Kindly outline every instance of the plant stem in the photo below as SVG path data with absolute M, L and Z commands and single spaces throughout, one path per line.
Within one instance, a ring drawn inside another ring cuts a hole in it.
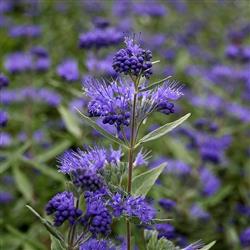
M 138 88 L 139 76 L 134 83 L 135 87 L 135 91 L 133 99 L 132 113 L 131 122 L 132 120 L 130 132 L 131 135 L 130 139 L 130 143 L 128 155 L 128 176 L 127 187 L 127 191 L 129 194 L 131 193 L 132 181 L 133 164 L 134 158 L 134 147 L 136 140 L 136 114 L 137 94 Z M 131 226 L 129 220 L 126 221 L 127 237 L 127 250 L 131 250 Z
M 74 248 L 74 241 L 76 228 L 76 224 L 75 222 L 71 229 L 69 233 L 69 237 L 68 237 L 69 239 L 68 250 L 73 250 Z M 79 198 L 77 198 L 76 203 L 76 209 L 78 209 L 79 205 Z

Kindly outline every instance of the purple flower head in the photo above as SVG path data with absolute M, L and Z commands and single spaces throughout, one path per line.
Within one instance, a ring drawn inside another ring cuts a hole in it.
M 43 88 L 41 89 L 39 89 L 37 93 L 40 100 L 41 101 L 48 104 L 49 105 L 53 107 L 57 107 L 61 102 L 61 96 L 54 91 Z
M 117 74 L 114 70 L 112 66 L 112 55 L 107 57 L 103 59 L 99 59 L 95 57 L 92 55 L 91 55 L 87 58 L 86 63 L 86 65 L 89 71 L 93 73 L 94 74 L 98 74 L 107 75 L 115 77 L 117 76 Z
M 124 203 L 124 212 L 127 216 L 132 217 L 137 217 L 141 222 L 142 223 L 148 223 L 155 217 L 156 213 L 155 209 L 146 202 L 144 198 L 140 197 L 135 197 L 131 196 L 127 198 Z
M 98 28 L 102 29 L 107 28 L 110 24 L 109 20 L 106 19 L 102 17 L 96 17 L 93 22 L 96 28 Z
M 103 117 L 102 123 L 106 124 L 115 125 L 119 131 L 121 126 L 122 125 L 128 126 L 129 122 L 131 107 L 132 92 L 133 94 L 134 89 L 127 84 L 120 84 L 116 81 L 110 83 L 109 85 L 103 81 L 104 82 L 99 82 L 93 79 L 88 79 L 83 82 L 86 94 L 88 96 L 92 99 L 91 100 L 88 105 L 88 111 L 90 117 Z
M 4 66 L 7 71 L 12 74 L 24 72 L 32 69 L 32 58 L 30 54 L 21 52 L 14 52 L 16 53 L 9 54 L 5 59 Z
M 159 205 L 167 211 L 168 211 L 168 212 L 173 210 L 176 206 L 176 202 L 170 199 L 169 199 L 164 198 L 160 199 L 158 203 L 159 203 Z
M 77 99 L 73 99 L 69 104 L 69 107 L 70 111 L 74 113 L 76 112 L 76 107 L 78 110 L 82 110 L 86 105 L 86 100 L 83 98 L 75 98 Z
M 8 116 L 7 112 L 0 110 L 0 127 L 5 127 L 7 124 L 8 120 Z
M 9 202 L 13 201 L 14 198 L 12 194 L 8 192 L 1 191 L 0 194 L 0 203 L 1 205 L 11 203 Z
M 111 208 L 112 206 L 113 212 L 113 216 L 116 217 L 120 217 L 123 213 L 125 208 L 124 199 L 121 194 L 117 193 L 112 197 L 112 198 L 110 202 L 109 201 Z
M 105 205 L 103 200 L 102 198 L 102 194 L 98 193 L 88 192 L 85 193 L 85 198 L 87 206 L 87 210 L 86 213 L 82 219 L 81 222 L 84 226 L 87 226 L 89 230 L 93 235 L 95 237 L 101 234 L 102 235 L 107 236 L 111 231 L 112 217 L 110 213 Z
M 165 16 L 167 12 L 167 10 L 165 6 L 159 3 L 153 1 L 149 2 L 143 1 L 142 2 L 134 4 L 134 8 L 133 9 L 136 14 L 143 16 L 160 17 Z
M 25 38 L 23 37 L 30 38 L 39 37 L 41 34 L 41 27 L 36 25 L 18 25 L 20 26 L 15 26 L 9 29 L 9 35 L 14 38 L 20 37 Z
M 242 246 L 245 247 L 249 247 L 250 245 L 250 227 L 247 228 L 241 232 L 240 237 L 240 241 Z
M 152 52 L 149 50 L 145 50 L 141 48 L 139 44 L 136 43 L 135 39 L 133 39 L 126 37 L 125 40 L 126 47 L 125 49 L 121 49 L 117 52 L 113 58 L 113 63 L 112 65 L 114 69 L 117 73 L 124 73 L 125 75 L 130 74 L 136 76 L 140 75 L 140 74 L 145 77 L 148 78 L 152 75 L 152 65 L 151 61 L 152 57 Z
M 164 223 L 166 224 L 158 224 L 157 223 L 156 228 L 158 232 L 158 236 L 159 238 L 164 237 L 168 239 L 174 239 L 176 236 L 175 227 L 170 224 Z
M 0 90 L 3 88 L 8 86 L 9 85 L 9 81 L 7 77 L 0 73 Z
M 151 153 L 149 152 L 143 152 L 143 150 L 141 149 L 136 156 L 134 161 L 133 165 L 136 166 L 146 165 L 148 163 L 148 159 L 150 158 L 149 154 Z
M 30 51 L 34 56 L 39 57 L 48 57 L 49 55 L 47 50 L 43 47 L 39 46 L 34 46 L 36 47 L 32 47 Z
M 10 134 L 5 132 L 0 132 L 0 148 L 3 147 L 10 146 L 12 142 L 12 138 Z
M 72 59 L 67 59 L 59 65 L 58 65 L 57 69 L 57 73 L 60 77 L 69 82 L 77 81 L 79 78 L 79 76 L 78 65 L 76 61 Z
M 95 239 L 91 239 L 81 245 L 79 250 L 115 250 L 115 247 L 112 247 L 110 243 L 106 240 L 99 240 Z
M 199 172 L 200 174 L 200 178 L 202 185 L 202 191 L 205 196 L 211 196 L 215 194 L 219 189 L 221 185 L 219 178 L 217 178 L 208 168 L 202 167 Z
M 182 161 L 178 160 L 168 159 L 167 162 L 167 167 L 165 171 L 166 173 L 176 175 L 178 176 L 187 175 L 191 173 L 191 167 L 189 165 Z
M 50 215 L 54 214 L 54 225 L 56 226 L 60 226 L 67 220 L 71 223 L 69 224 L 74 224 L 76 220 L 80 215 L 81 217 L 82 211 L 80 210 L 75 208 L 74 203 L 74 198 L 73 193 L 64 191 L 66 192 L 59 193 L 56 195 L 47 203 L 46 208 L 46 212 L 49 216 Z
M 183 250 L 195 250 L 202 249 L 204 247 L 204 243 L 200 240 L 198 241 L 193 243 L 185 247 Z
M 114 28 L 110 27 L 109 27 L 105 29 L 98 29 L 98 28 L 88 32 L 80 35 L 79 40 L 79 44 L 80 48 L 88 49 L 95 48 L 99 49 L 103 47 L 106 47 L 118 44 L 122 41 L 123 36 L 122 32 L 119 31 Z
M 210 218 L 210 214 L 203 209 L 202 207 L 197 204 L 193 204 L 192 207 L 191 207 L 189 212 L 191 217 L 202 220 L 208 220 Z

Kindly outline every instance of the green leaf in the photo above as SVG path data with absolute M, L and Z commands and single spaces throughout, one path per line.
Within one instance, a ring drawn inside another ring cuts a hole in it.
M 69 140 L 63 140 L 55 145 L 47 151 L 45 153 L 38 155 L 35 159 L 36 162 L 46 162 L 52 159 L 58 155 L 62 153 L 62 152 L 70 147 L 71 143 Z
M 19 231 L 10 225 L 7 225 L 6 227 L 9 232 L 12 236 L 13 237 L 14 235 L 14 238 L 18 238 L 22 242 L 29 245 L 33 250 L 44 250 L 45 248 L 44 246 L 37 241 L 32 239 L 25 234 Z
M 5 162 L 1 164 L 0 169 L 0 175 L 6 171 L 7 169 L 8 171 L 8 169 L 11 165 L 11 160 L 9 160 L 5 161 Z
M 65 124 L 68 130 L 71 134 L 77 138 L 80 138 L 82 135 L 81 131 L 77 124 L 77 122 L 75 118 L 65 107 L 61 106 L 58 109 L 59 113 L 60 113 Z
M 145 196 L 149 191 L 152 187 L 162 172 L 165 168 L 166 167 L 166 163 L 162 163 L 162 164 L 155 168 L 149 170 L 133 178 L 132 183 L 132 194 L 135 195 L 141 195 Z
M 31 166 L 38 170 L 43 174 L 58 181 L 63 182 L 65 181 L 65 179 L 63 175 L 59 173 L 56 169 L 51 168 L 46 165 L 42 163 L 36 162 L 32 160 L 26 158 L 22 156 L 20 158 L 23 163 L 27 164 L 27 166 Z
M 61 244 L 59 240 L 54 237 L 52 236 L 54 235 L 50 235 L 51 243 L 51 250 L 64 250 L 65 249 Z
M 179 119 L 173 122 L 169 123 L 166 124 L 156 129 L 145 136 L 139 140 L 135 147 L 137 147 L 142 143 L 143 143 L 157 139 L 163 136 L 174 129 L 175 128 L 184 122 L 191 114 L 189 113 Z
M 61 233 L 48 221 L 44 218 L 35 210 L 31 207 L 32 206 L 27 205 L 26 206 L 38 219 L 39 217 L 39 219 L 45 227 L 50 233 L 52 236 L 59 240 L 62 245 L 65 246 L 63 237 Z
M 169 76 L 156 82 L 151 84 L 151 85 L 145 88 L 139 90 L 139 92 L 142 92 L 150 90 L 158 86 L 163 83 L 167 80 L 171 78 L 173 76 Z
M 128 148 L 123 141 L 109 133 L 102 128 L 98 125 L 91 119 L 82 113 L 76 108 L 76 109 L 83 118 L 86 123 L 94 129 L 96 130 L 104 136 L 110 140 L 117 143 L 118 144 L 126 148 Z
M 18 190 L 19 190 L 27 201 L 32 201 L 33 193 L 33 189 L 31 184 L 29 180 L 25 174 L 20 170 L 19 166 L 15 165 L 13 167 L 13 173 Z
M 199 250 L 206 250 L 211 249 L 211 247 L 215 245 L 216 241 L 214 241 L 208 244 Z

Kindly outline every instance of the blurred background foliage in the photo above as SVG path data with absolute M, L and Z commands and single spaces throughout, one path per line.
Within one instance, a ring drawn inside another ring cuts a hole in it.
M 153 82 L 169 75 L 185 85 L 184 90 L 185 95 L 172 117 L 156 113 L 143 128 L 144 132 L 175 119 L 188 112 L 193 113 L 190 119 L 180 128 L 156 142 L 148 143 L 146 149 L 153 152 L 149 161 L 149 167 L 155 167 L 159 162 L 168 161 L 168 167 L 150 193 L 150 199 L 159 210 L 162 218 L 172 218 L 168 225 L 158 229 L 161 235 L 175 241 L 180 245 L 201 239 L 208 243 L 213 240 L 218 241 L 213 249 L 247 249 L 250 245 L 250 231 L 246 232 L 250 224 L 250 109 L 249 105 L 250 95 L 250 2 L 246 0 L 233 1 L 229 0 L 166 0 L 159 1 L 147 0 L 143 1 L 113 0 L 98 1 L 78 0 L 0 0 L 0 71 L 9 78 L 9 87 L 0 89 L 0 101 L 1 109 L 8 113 L 8 124 L 0 129 L 0 248 L 6 250 L 22 249 L 27 250 L 48 249 L 50 240 L 45 230 L 29 211 L 25 208 L 25 204 L 30 204 L 43 215 L 46 202 L 53 195 L 63 189 L 64 177 L 57 172 L 56 157 L 68 149 L 89 145 L 102 144 L 109 147 L 109 142 L 82 122 L 74 109 L 74 105 L 86 113 L 86 99 L 83 95 L 81 81 L 88 76 L 102 77 L 109 79 L 116 76 L 111 67 L 113 54 L 122 46 L 122 39 L 110 46 L 79 48 L 79 34 L 94 33 L 99 23 L 105 23 L 114 28 L 116 35 L 140 34 L 142 46 L 153 51 L 153 60 L 161 60 L 154 67 Z M 47 50 L 45 69 L 40 70 L 30 65 L 25 69 L 23 59 L 12 59 L 11 66 L 7 66 L 8 56 L 16 51 L 28 53 L 36 46 L 41 46 Z M 58 65 L 70 57 L 77 64 L 77 70 L 68 69 L 64 75 L 58 73 Z M 14 63 L 22 65 L 20 72 L 13 72 Z M 236 48 L 242 49 L 244 58 L 237 58 Z M 75 81 L 67 81 L 67 74 L 77 75 Z M 113 225 L 119 234 L 124 234 L 123 228 Z M 24 28 L 20 25 L 33 26 L 33 30 Z M 146 166 L 135 171 L 144 171 Z M 36 94 L 36 90 L 45 90 Z M 141 235 L 134 235 L 137 240 Z

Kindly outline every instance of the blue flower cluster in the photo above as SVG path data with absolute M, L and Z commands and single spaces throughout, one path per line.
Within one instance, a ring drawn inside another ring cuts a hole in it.
M 0 73 L 0 90 L 3 88 L 8 86 L 9 85 L 9 81 L 7 77 Z
M 67 220 L 71 223 L 69 224 L 74 224 L 76 220 L 82 213 L 82 211 L 74 206 L 74 198 L 73 193 L 64 191 L 66 192 L 59 193 L 52 198 L 48 203 L 46 206 L 46 213 L 49 215 L 54 214 L 54 225 L 56 226 L 60 226 Z
M 80 35 L 79 40 L 79 46 L 80 48 L 89 49 L 93 48 L 100 49 L 100 48 L 118 44 L 122 41 L 123 37 L 123 33 L 119 31 L 114 28 L 108 27 L 109 28 L 101 29 L 97 28 L 86 33 Z
M 7 124 L 8 120 L 8 116 L 7 112 L 0 110 L 0 127 L 5 127 Z
M 145 50 L 141 48 L 138 44 L 135 44 L 133 39 L 126 38 L 125 40 L 126 48 L 118 51 L 113 58 L 113 66 L 114 70 L 118 73 L 130 74 L 134 76 L 138 76 L 141 75 L 147 78 L 149 78 L 152 74 L 152 61 L 151 63 L 152 56 L 152 52 L 149 50 Z
M 116 248 L 111 246 L 110 245 L 108 241 L 104 240 L 101 240 L 91 239 L 89 240 L 83 244 L 81 245 L 79 250 L 116 250 Z

